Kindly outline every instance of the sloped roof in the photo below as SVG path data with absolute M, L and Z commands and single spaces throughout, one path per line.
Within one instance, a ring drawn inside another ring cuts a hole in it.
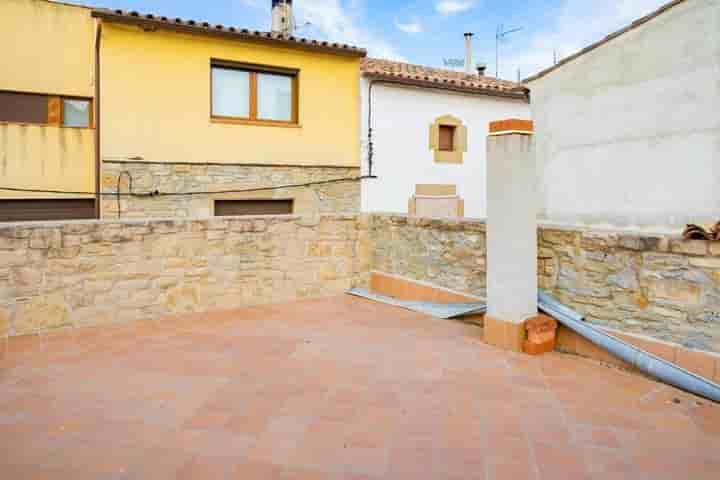
M 525 84 L 534 81 L 554 71 L 593 50 L 630 31 L 631 31 L 648 22 L 678 5 L 686 2 L 688 0 L 674 0 L 665 4 L 656 10 L 649 14 L 636 20 L 629 25 L 608 35 L 602 39 L 563 59 L 556 64 L 543 70 L 538 73 L 527 78 L 521 83 Z
M 92 10 L 92 16 L 108 21 L 142 26 L 144 27 L 169 29 L 181 32 L 217 36 L 233 39 L 273 44 L 290 48 L 296 48 L 319 51 L 327 53 L 360 57 L 365 57 L 367 53 L 364 49 L 341 43 L 315 40 L 263 31 L 252 30 L 199 21 L 140 13 L 136 11 L 128 11 L 97 8 Z
M 361 63 L 361 70 L 363 74 L 369 77 L 420 87 L 437 88 L 468 93 L 527 99 L 527 89 L 519 83 L 498 79 L 493 77 L 471 74 L 463 72 L 374 58 L 365 58 Z

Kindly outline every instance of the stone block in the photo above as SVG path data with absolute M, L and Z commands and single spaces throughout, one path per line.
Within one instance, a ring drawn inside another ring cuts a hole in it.
M 196 288 L 191 286 L 179 286 L 168 291 L 165 299 L 165 303 L 169 310 L 174 313 L 187 313 L 196 311 L 197 307 L 200 302 Z
M 67 326 L 71 325 L 69 313 L 64 297 L 60 294 L 52 294 L 50 295 L 33 297 L 25 301 L 17 303 L 15 313 L 14 322 L 15 334 L 20 335 Z
M 332 246 L 329 242 L 325 241 L 311 241 L 308 245 L 307 255 L 311 257 L 328 257 L 332 255 Z
M 707 269 L 720 270 L 720 257 L 690 257 L 689 260 L 690 265 L 695 267 Z
M 699 303 L 702 291 L 701 287 L 697 284 L 679 280 L 651 280 L 649 290 L 650 298 L 654 300 L 663 300 L 684 305 L 696 305 Z
M 715 242 L 710 242 L 709 247 L 709 253 L 714 256 L 720 256 L 720 241 L 713 241 Z
M 33 249 L 61 248 L 62 244 L 62 235 L 60 229 L 54 228 L 48 228 L 46 229 L 34 229 L 31 234 L 29 242 L 29 247 Z
M 673 240 L 671 243 L 671 251 L 674 253 L 678 253 L 692 255 L 698 255 L 703 256 L 708 254 L 709 252 L 708 246 L 709 242 L 702 240 Z

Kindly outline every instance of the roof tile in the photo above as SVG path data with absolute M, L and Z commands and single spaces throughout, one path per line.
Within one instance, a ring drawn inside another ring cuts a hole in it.
M 423 86 L 481 94 L 521 98 L 526 98 L 527 89 L 519 83 L 508 81 L 486 76 L 470 74 L 463 72 L 374 58 L 364 58 L 361 64 L 362 73 L 369 77 L 383 79 L 383 78 L 422 87 Z
M 191 19 L 187 20 L 177 17 L 171 20 L 166 17 L 149 14 L 141 14 L 136 11 L 127 11 L 98 8 L 93 10 L 92 16 L 110 21 L 149 25 L 178 29 L 185 31 L 227 36 L 239 39 L 257 40 L 285 45 L 289 47 L 296 46 L 300 48 L 310 48 L 325 52 L 362 57 L 367 56 L 364 49 L 344 44 L 332 43 L 325 41 L 319 42 L 313 39 L 307 39 L 270 32 L 256 31 L 251 31 L 245 28 L 228 27 L 218 24 L 214 26 L 207 22 L 196 21 Z

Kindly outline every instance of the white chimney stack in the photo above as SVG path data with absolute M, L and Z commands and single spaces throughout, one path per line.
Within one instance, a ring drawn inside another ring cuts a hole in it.
M 295 29 L 293 13 L 292 12 L 292 0 L 272 0 L 272 23 L 271 30 L 273 33 L 277 33 L 285 35 L 292 35 Z
M 473 33 L 468 32 L 464 34 L 465 40 L 465 73 L 469 75 L 473 75 L 472 48 L 472 41 Z

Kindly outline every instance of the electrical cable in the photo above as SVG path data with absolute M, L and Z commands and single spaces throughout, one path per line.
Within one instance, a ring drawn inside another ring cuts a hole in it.
M 100 192 L 100 195 L 122 197 L 147 197 L 180 196 L 207 195 L 219 194 L 242 193 L 277 190 L 281 189 L 294 188 L 311 187 L 309 186 L 359 181 L 370 178 L 376 178 L 375 176 L 367 175 L 339 178 L 324 180 L 293 184 L 289 184 L 241 189 L 231 189 L 211 191 L 169 192 L 161 192 L 157 190 L 146 192 L 120 192 L 119 190 L 111 192 Z M 7 191 L 31 193 L 65 194 L 72 195 L 96 195 L 97 192 L 30 188 L 10 187 L 0 186 L 0 191 Z

